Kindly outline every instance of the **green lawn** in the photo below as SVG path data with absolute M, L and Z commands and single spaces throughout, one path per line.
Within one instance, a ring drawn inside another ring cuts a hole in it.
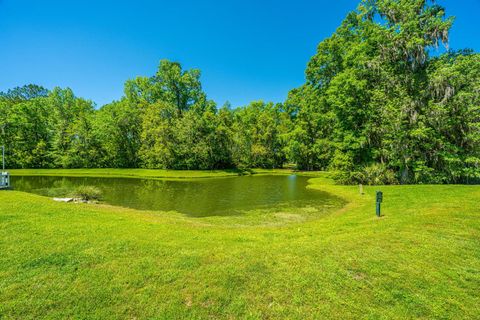
M 212 170 L 208 171 L 204 170 L 172 170 L 150 169 L 14 169 L 9 171 L 12 175 L 23 176 L 65 176 L 74 177 L 78 176 L 99 177 L 138 178 L 161 179 L 178 179 L 201 178 L 208 178 L 234 176 L 249 174 L 289 174 L 294 171 L 287 169 L 263 169 L 241 170 L 232 169 L 230 170 Z
M 280 225 L 237 225 L 222 217 L 190 218 L 174 213 L 148 212 L 101 205 L 55 203 L 49 198 L 13 191 L 0 191 L 0 318 L 38 319 L 43 318 L 110 319 L 114 318 L 137 319 L 325 319 L 403 319 L 407 318 L 480 319 L 480 186 L 412 186 L 366 187 L 364 196 L 358 195 L 358 187 L 334 186 L 325 178 L 314 178 L 310 187 L 335 193 L 349 202 L 339 211 L 313 221 Z M 384 217 L 377 219 L 374 213 L 374 193 L 378 188 L 384 191 Z M 207 173 L 190 173 L 203 176 Z

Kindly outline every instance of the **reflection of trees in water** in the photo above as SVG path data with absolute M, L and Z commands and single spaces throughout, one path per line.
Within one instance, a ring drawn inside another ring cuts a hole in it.
M 76 183 L 70 178 L 66 177 L 62 177 L 62 178 L 56 180 L 52 179 L 54 181 L 51 184 L 53 188 L 69 188 L 73 189 L 74 187 L 75 186 L 79 184 L 77 183 Z M 48 184 L 50 184 L 49 182 Z
M 142 203 L 142 207 L 168 211 L 173 210 L 194 215 L 204 212 L 202 208 L 208 207 L 214 200 L 211 193 L 204 183 L 197 181 L 156 180 L 142 180 L 138 187 L 134 189 L 136 198 L 141 199 Z
M 16 177 L 15 182 L 19 190 L 51 196 L 53 191 L 71 190 L 80 185 L 91 185 L 102 189 L 104 201 L 113 205 L 129 207 L 146 210 L 176 211 L 194 216 L 226 215 L 243 214 L 253 210 L 268 212 L 294 212 L 298 210 L 314 211 L 319 212 L 340 205 L 337 198 L 322 192 L 306 189 L 308 178 L 304 177 L 271 176 L 241 177 L 190 180 L 159 180 L 128 178 L 59 177 Z
M 33 189 L 31 181 L 28 180 L 23 177 L 13 176 L 11 178 L 11 184 L 14 188 L 19 190 L 22 191 L 28 191 Z
M 148 209 L 161 210 L 165 208 L 170 209 L 168 203 L 168 199 L 173 196 L 167 185 L 166 181 L 156 180 L 137 180 L 134 187 L 132 187 L 134 194 L 136 200 L 141 209 Z
M 22 191 L 30 192 L 39 194 L 43 195 L 47 195 L 61 193 L 60 191 L 62 190 L 66 192 L 73 189 L 74 184 L 69 178 L 65 177 L 56 177 L 36 176 L 31 177 L 14 177 L 13 181 L 15 189 Z M 56 190 L 59 192 L 54 192 Z

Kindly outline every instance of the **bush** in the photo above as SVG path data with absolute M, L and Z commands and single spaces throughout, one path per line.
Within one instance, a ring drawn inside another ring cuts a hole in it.
M 98 187 L 92 186 L 88 186 L 82 185 L 84 186 L 79 186 L 75 188 L 75 189 L 72 193 L 72 197 L 78 198 L 82 200 L 88 201 L 95 200 L 100 200 L 101 196 L 102 196 L 102 192 Z
M 351 185 L 353 184 L 376 185 L 391 185 L 398 184 L 397 178 L 394 172 L 386 167 L 384 164 L 379 164 L 375 163 L 368 166 L 366 166 L 357 171 L 348 172 L 342 171 L 334 173 L 334 178 L 338 184 L 347 184 Z
M 398 181 L 394 172 L 386 167 L 384 164 L 373 164 L 363 168 L 360 175 L 361 179 L 360 183 L 368 185 L 391 185 L 398 184 Z

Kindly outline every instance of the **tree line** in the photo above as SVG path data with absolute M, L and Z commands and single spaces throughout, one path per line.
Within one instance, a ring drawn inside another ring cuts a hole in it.
M 480 55 L 470 50 L 450 51 L 440 55 L 433 49 L 441 45 L 447 46 L 453 19 L 446 17 L 444 8 L 428 0 L 364 0 L 355 11 L 350 13 L 332 36 L 320 43 L 306 70 L 306 83 L 290 92 L 285 102 L 276 104 L 257 101 L 243 107 L 233 108 L 227 103 L 220 108 L 208 98 L 201 85 L 199 69 L 183 70 L 179 63 L 162 60 L 155 75 L 126 81 L 122 99 L 96 109 L 93 102 L 75 96 L 71 89 L 56 88 L 50 91 L 37 85 L 28 85 L 0 93 L 0 143 L 7 146 L 7 163 L 10 168 L 80 168 L 95 167 L 183 169 L 278 168 L 290 163 L 301 170 L 331 170 L 339 182 L 372 184 L 389 183 L 459 183 L 478 182 L 480 178 Z
M 151 77 L 140 77 L 125 82 L 124 95 L 120 100 L 96 109 L 93 102 L 75 96 L 71 89 L 56 88 L 51 91 L 36 85 L 19 87 L 0 94 L 0 143 L 7 146 L 7 163 L 9 168 L 153 168 L 176 169 L 278 168 L 285 164 L 286 158 L 283 152 L 282 136 L 289 131 L 285 126 L 288 117 L 280 104 L 253 102 L 246 107 L 233 109 L 227 104 L 219 109 L 213 101 L 208 100 L 202 89 L 199 70 L 183 70 L 179 63 L 162 60 L 156 74 Z

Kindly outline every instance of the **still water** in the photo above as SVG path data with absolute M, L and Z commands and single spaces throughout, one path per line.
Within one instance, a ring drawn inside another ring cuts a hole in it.
M 96 186 L 102 190 L 102 201 L 112 205 L 127 207 L 143 210 L 177 211 L 195 217 L 226 215 L 235 215 L 242 214 L 251 210 L 271 210 L 287 208 L 308 208 L 320 212 L 324 212 L 326 208 L 340 207 L 343 203 L 340 199 L 324 192 L 306 189 L 308 177 L 294 175 L 284 176 L 275 176 L 248 176 L 221 178 L 214 178 L 187 180 L 154 180 L 130 178 L 61 177 L 43 176 L 12 176 L 12 184 L 15 190 L 24 191 L 46 196 L 52 196 L 52 191 L 59 190 L 70 190 L 80 185 Z

